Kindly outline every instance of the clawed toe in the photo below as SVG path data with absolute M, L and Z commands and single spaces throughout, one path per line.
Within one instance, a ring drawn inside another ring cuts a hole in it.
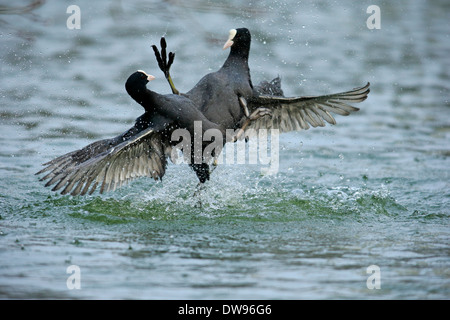
M 271 110 L 267 108 L 261 108 L 263 107 L 256 109 L 250 116 L 249 118 L 251 121 L 256 120 L 267 115 L 272 116 L 272 112 Z
M 173 63 L 175 55 L 175 53 L 171 52 L 168 53 L 168 58 L 167 56 L 166 47 L 167 49 L 167 44 L 164 37 L 162 37 L 160 42 L 161 48 L 161 53 L 159 50 L 156 45 L 152 45 L 153 50 L 159 66 L 161 70 L 167 76 L 168 75 L 170 68 Z

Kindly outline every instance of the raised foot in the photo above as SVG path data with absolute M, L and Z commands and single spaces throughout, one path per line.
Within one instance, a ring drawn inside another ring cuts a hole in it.
M 241 106 L 243 109 L 244 113 L 247 118 L 250 116 L 248 108 L 246 99 L 244 97 L 240 96 L 239 98 L 239 102 Z
M 231 142 L 235 142 L 240 139 L 243 134 L 244 134 L 245 130 L 250 123 L 260 118 L 269 115 L 267 116 L 272 116 L 272 110 L 267 108 L 259 107 L 261 108 L 258 108 L 250 114 L 241 127 L 237 133 L 233 137 L 231 141 Z

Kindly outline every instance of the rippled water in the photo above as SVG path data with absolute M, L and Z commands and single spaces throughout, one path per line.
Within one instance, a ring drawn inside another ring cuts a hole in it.
M 169 1 L 77 1 L 81 11 L 81 30 L 66 28 L 68 2 L 18 1 L 0 7 L 1 106 L 0 111 L 0 298 L 291 299 L 450 299 L 449 190 L 450 123 L 449 94 L 449 1 L 376 1 L 381 10 L 381 29 L 368 30 L 366 23 L 370 1 L 261 1 L 243 4 L 239 1 Z M 225 165 L 218 167 L 199 198 L 191 197 L 197 183 L 194 173 L 186 166 L 171 165 L 162 184 L 143 178 L 114 193 L 84 197 L 59 196 L 48 190 L 34 175 L 41 163 L 99 139 L 117 135 L 130 127 L 143 109 L 129 98 L 124 89 L 125 78 L 139 68 L 159 77 L 150 84 L 155 91 L 170 93 L 149 46 L 165 34 L 170 50 L 177 52 L 172 74 L 178 88 L 187 92 L 203 75 L 219 68 L 229 53 L 221 50 L 230 28 L 248 26 L 253 36 L 250 63 L 254 83 L 281 75 L 285 95 L 309 95 L 344 91 L 371 81 L 372 91 L 358 113 L 337 119 L 338 125 L 280 136 L 280 167 L 278 175 L 262 176 L 259 165 Z M 69 290 L 66 284 L 69 265 L 78 265 L 81 272 L 81 289 Z M 369 290 L 367 266 L 378 265 L 382 288 Z

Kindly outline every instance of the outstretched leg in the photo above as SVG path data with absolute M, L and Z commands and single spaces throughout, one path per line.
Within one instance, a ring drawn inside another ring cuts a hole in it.
M 156 46 L 157 45 L 152 45 L 158 64 L 161 70 L 164 74 L 166 78 L 170 85 L 171 89 L 174 94 L 180 94 L 178 90 L 175 87 L 169 72 L 171 66 L 174 60 L 175 54 L 176 53 L 170 52 L 169 51 L 168 57 L 168 61 L 166 51 L 167 44 L 164 37 L 161 37 L 160 46 L 161 44 L 161 54 Z
M 235 142 L 240 139 L 240 138 L 245 131 L 248 126 L 251 122 L 260 118 L 267 115 L 272 116 L 272 112 L 270 109 L 261 107 L 259 108 L 258 108 L 250 114 L 250 116 L 245 119 L 241 127 L 238 132 L 233 138 L 231 142 Z
M 245 115 L 248 119 L 250 116 L 250 114 L 248 108 L 246 99 L 241 96 L 239 96 L 239 102 L 241 106 L 243 109 Z
M 193 195 L 194 198 L 198 198 L 198 207 L 201 208 L 202 208 L 202 203 L 200 195 L 201 191 L 203 190 L 205 186 L 204 182 L 199 182 L 196 187 L 195 191 Z M 215 160 L 212 165 L 213 166 L 211 170 L 209 172 L 209 175 L 216 169 L 218 165 L 216 160 Z M 208 169 L 209 170 L 209 166 Z

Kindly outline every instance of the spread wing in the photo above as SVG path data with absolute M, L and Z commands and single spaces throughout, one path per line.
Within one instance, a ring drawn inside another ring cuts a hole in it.
M 356 103 L 364 101 L 370 91 L 369 87 L 371 83 L 367 83 L 365 86 L 345 92 L 320 96 L 294 97 L 292 98 L 267 95 L 260 95 L 251 99 L 248 103 L 251 110 L 261 107 L 272 109 L 272 117 L 262 117 L 252 122 L 248 127 L 250 129 L 271 128 L 278 129 L 282 132 L 305 130 L 311 127 L 325 126 L 325 121 L 331 124 L 337 124 L 332 114 L 333 113 L 346 116 L 353 112 L 360 110 L 350 105 L 352 103 Z
M 281 79 L 279 76 L 270 81 L 270 82 L 266 81 L 262 81 L 254 88 L 259 95 L 268 95 L 282 97 L 284 96 L 283 90 L 281 88 Z
M 170 143 L 167 135 L 152 128 L 148 128 L 124 139 L 123 135 L 116 138 L 97 141 L 81 149 L 65 154 L 43 165 L 47 166 L 36 174 L 48 173 L 39 180 L 47 180 L 46 187 L 56 184 L 51 190 L 55 191 L 62 189 L 61 194 L 81 195 L 92 194 L 100 184 L 100 193 L 110 190 L 114 190 L 133 179 L 143 176 L 148 176 L 157 180 L 164 176 L 167 163 L 166 155 L 170 153 Z

